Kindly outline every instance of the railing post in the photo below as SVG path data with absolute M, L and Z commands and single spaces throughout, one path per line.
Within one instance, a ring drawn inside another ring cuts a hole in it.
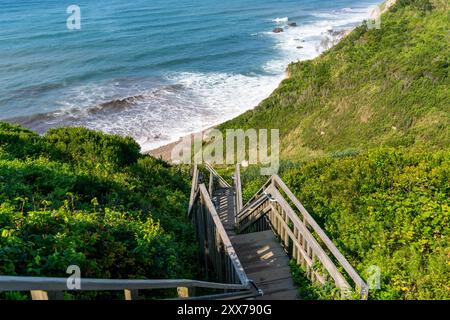
M 240 173 L 240 165 L 238 162 L 236 165 L 235 179 L 234 182 L 235 182 L 236 202 L 235 222 L 235 226 L 237 224 L 238 220 L 237 216 L 241 211 L 243 207 L 242 192 L 242 187 Z
M 124 292 L 125 300 L 138 300 L 139 296 L 138 294 L 138 290 L 134 290 L 124 289 Z
M 39 290 L 30 290 L 31 294 L 32 300 L 49 300 L 47 291 Z
M 196 162 L 194 165 L 194 166 L 192 182 L 190 198 L 189 205 L 189 212 L 192 207 L 194 202 L 194 200 L 195 194 L 198 188 L 198 166 Z
M 209 185 L 209 189 L 208 189 L 210 197 L 212 197 L 213 191 L 214 180 L 214 176 L 212 172 L 210 172 Z
M 181 298 L 189 298 L 191 292 L 190 288 L 186 287 L 178 287 L 177 289 L 178 297 Z

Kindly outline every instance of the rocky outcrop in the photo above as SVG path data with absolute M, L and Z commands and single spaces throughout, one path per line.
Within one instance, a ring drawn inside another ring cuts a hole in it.
M 273 31 L 273 33 L 280 33 L 284 32 L 284 29 L 282 28 L 277 27 L 279 28 L 274 28 Z

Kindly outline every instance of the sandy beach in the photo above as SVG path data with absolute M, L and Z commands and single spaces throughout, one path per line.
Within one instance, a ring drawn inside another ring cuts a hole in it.
M 180 140 L 176 142 L 174 142 L 167 144 L 155 149 L 148 151 L 148 154 L 156 158 L 159 158 L 168 162 L 170 162 L 171 158 L 171 154 L 173 149 L 176 145 L 182 141 L 181 137 Z

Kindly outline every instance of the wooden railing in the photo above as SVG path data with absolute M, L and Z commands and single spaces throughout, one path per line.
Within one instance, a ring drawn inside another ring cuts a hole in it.
M 234 176 L 234 185 L 236 201 L 236 216 L 235 220 L 237 223 L 237 213 L 239 213 L 242 209 L 243 205 L 242 190 L 242 185 L 240 171 L 240 164 L 237 164 Z
M 197 230 L 197 235 L 203 262 L 209 278 L 224 283 L 240 284 L 244 288 L 251 289 L 251 283 L 246 274 L 236 254 L 229 238 L 222 224 L 204 184 L 200 184 L 191 214 L 193 220 Z
M 321 228 L 284 183 L 278 175 L 273 175 L 243 208 L 238 214 L 238 231 L 242 233 L 272 229 L 279 238 L 288 254 L 304 268 L 309 279 L 314 282 L 325 284 L 327 280 L 332 279 L 337 288 L 341 289 L 342 297 L 349 298 L 352 286 L 348 283 L 347 278 L 351 280 L 361 299 L 368 299 L 368 287 L 362 279 Z M 342 274 L 340 270 L 345 270 L 346 277 Z
M 217 183 L 220 187 L 225 188 L 231 188 L 231 185 L 220 175 L 217 172 L 209 163 L 204 163 L 204 165 L 206 169 L 209 173 L 210 179 L 210 184 L 211 186 L 211 181 L 213 181 L 213 185 L 217 180 Z M 213 190 L 208 190 L 212 192 L 210 193 L 211 195 Z
M 201 184 L 200 171 L 195 163 L 194 168 L 194 173 L 191 194 L 193 194 L 192 203 L 188 213 L 191 218 L 196 229 L 197 238 L 200 247 L 201 259 L 205 269 L 207 278 L 224 283 L 238 284 L 242 286 L 240 290 L 250 290 L 247 294 L 261 295 L 262 291 L 257 288 L 247 276 L 232 245 L 227 233 L 220 219 L 215 206 L 212 200 L 212 195 L 216 187 L 216 185 L 221 188 L 231 188 L 230 184 L 220 176 L 214 168 L 207 163 L 204 166 L 209 173 L 208 190 L 203 182 Z
M 188 214 L 195 223 L 200 246 L 200 251 L 208 277 L 218 282 L 177 279 L 143 280 L 97 279 L 80 278 L 81 288 L 76 290 L 68 290 L 67 278 L 29 277 L 0 276 L 0 291 L 30 291 L 33 300 L 63 299 L 63 292 L 68 291 L 123 291 L 125 300 L 134 300 L 139 298 L 139 290 L 172 289 L 177 289 L 178 297 L 182 299 L 196 300 L 221 299 L 227 300 L 252 298 L 263 294 L 247 276 L 239 260 L 220 220 L 211 199 L 212 187 L 210 182 L 210 194 L 206 189 L 205 185 L 201 183 L 202 176 L 196 164 L 193 168 L 193 177 L 189 205 Z M 222 187 L 231 187 L 213 168 L 207 165 L 206 167 L 213 177 L 210 181 L 216 179 Z M 221 291 L 217 293 L 195 296 L 196 289 Z
M 67 284 L 67 278 L 35 277 L 0 276 L 0 291 L 30 291 L 33 300 L 63 299 L 63 292 L 98 291 L 124 291 L 124 300 L 137 300 L 139 297 L 139 290 L 177 289 L 179 298 L 186 299 L 207 299 L 248 297 L 250 293 L 246 286 L 239 284 L 228 284 L 191 280 L 179 279 L 143 280 L 97 279 L 80 278 L 80 289 L 69 290 Z M 188 297 L 193 293 L 195 288 L 222 290 L 226 291 L 233 290 L 242 290 L 239 293 L 207 295 L 199 297 Z

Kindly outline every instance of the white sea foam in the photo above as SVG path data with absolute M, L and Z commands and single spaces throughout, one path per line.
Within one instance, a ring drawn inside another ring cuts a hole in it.
M 343 8 L 345 9 L 333 11 L 313 13 L 312 15 L 321 19 L 310 23 L 304 24 L 297 22 L 297 27 L 288 27 L 287 21 L 283 26 L 285 31 L 281 33 L 265 32 L 265 35 L 273 38 L 275 42 L 275 47 L 279 50 L 280 54 L 278 58 L 266 63 L 264 68 L 267 72 L 276 73 L 281 73 L 285 71 L 286 65 L 292 62 L 305 60 L 314 58 L 326 49 L 323 45 L 323 41 L 326 37 L 330 37 L 329 31 L 332 30 L 338 31 L 347 29 L 351 26 L 359 23 L 366 19 L 370 16 L 370 8 Z
M 192 72 L 175 73 L 168 75 L 166 80 L 169 84 L 159 85 L 155 87 L 142 85 L 141 80 L 135 88 L 128 84 L 123 88 L 121 83 L 109 83 L 97 86 L 87 86 L 74 89 L 73 95 L 75 102 L 69 97 L 62 98 L 62 107 L 66 123 L 102 130 L 106 132 L 132 136 L 140 143 L 144 152 L 177 140 L 183 136 L 210 127 L 234 117 L 256 106 L 262 100 L 269 96 L 284 77 L 286 67 L 290 62 L 314 58 L 324 50 L 319 45 L 330 29 L 340 30 L 363 20 L 369 16 L 369 10 L 361 8 L 345 8 L 339 11 L 313 14 L 321 20 L 302 25 L 300 20 L 297 27 L 288 27 L 289 17 L 272 19 L 273 23 L 284 28 L 285 32 L 277 34 L 269 31 L 259 33 L 258 36 L 271 37 L 279 55 L 263 66 L 264 74 L 256 75 L 249 75 L 225 73 L 199 73 Z M 112 112 L 100 112 L 93 114 L 73 115 L 74 105 L 80 110 L 87 110 L 94 105 L 110 101 L 115 98 L 125 97 L 130 93 L 142 96 L 126 108 L 118 108 Z
M 289 18 L 288 17 L 284 17 L 282 18 L 276 18 L 272 20 L 272 22 L 279 23 L 285 23 L 289 21 Z
M 176 140 L 180 137 L 215 125 L 232 118 L 254 107 L 273 92 L 284 77 L 286 67 L 289 63 L 294 61 L 312 59 L 322 52 L 321 42 L 331 29 L 338 30 L 345 28 L 352 24 L 356 24 L 368 17 L 370 11 L 365 8 L 351 9 L 347 8 L 338 12 L 328 13 L 327 17 L 309 24 L 300 24 L 296 27 L 288 27 L 289 17 L 277 18 L 271 21 L 284 27 L 285 32 L 277 34 L 269 31 L 258 34 L 267 37 L 273 37 L 275 47 L 279 52 L 278 57 L 265 64 L 263 68 L 267 75 L 251 76 L 235 74 L 214 73 L 210 74 L 202 73 L 176 73 L 169 76 L 171 82 L 181 84 L 183 88 L 183 95 L 187 95 L 191 98 L 190 102 L 194 104 L 192 108 L 195 112 L 186 114 L 182 111 L 182 120 L 173 122 L 168 114 L 164 116 L 165 122 L 163 131 L 166 139 L 162 141 L 149 141 L 143 145 L 143 149 L 150 149 Z M 175 111 L 171 114 L 180 117 Z
M 133 137 L 141 146 L 143 151 L 147 151 L 177 140 L 185 135 L 202 130 L 230 119 L 255 106 L 272 92 L 282 79 L 282 75 L 274 76 L 256 76 L 238 74 L 216 73 L 174 73 L 169 75 L 167 81 L 173 84 L 167 84 L 148 89 L 141 85 L 129 88 L 123 88 L 119 83 L 106 83 L 99 85 L 84 86 L 72 89 L 67 97 L 61 98 L 61 109 L 43 119 L 37 119 L 33 126 L 37 130 L 43 132 L 48 128 L 63 125 L 82 126 L 110 133 Z M 128 93 L 136 96 L 126 98 L 126 103 L 121 103 Z

